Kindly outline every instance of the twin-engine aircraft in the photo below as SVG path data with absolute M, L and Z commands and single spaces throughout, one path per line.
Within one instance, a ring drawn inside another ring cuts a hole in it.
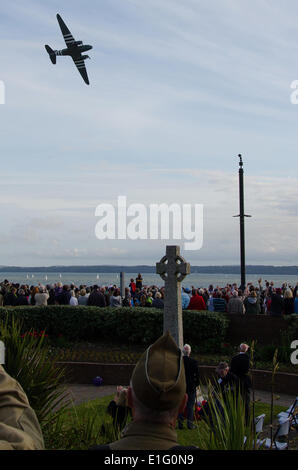
M 73 60 L 78 70 L 86 84 L 89 85 L 89 81 L 85 64 L 85 60 L 90 57 L 87 55 L 82 55 L 82 53 L 92 49 L 92 45 L 83 45 L 83 41 L 75 41 L 75 40 L 70 31 L 64 22 L 59 14 L 57 14 L 57 19 L 63 36 L 66 44 L 67 48 L 62 50 L 54 50 L 46 44 L 45 47 L 53 64 L 56 64 L 56 56 L 70 56 Z

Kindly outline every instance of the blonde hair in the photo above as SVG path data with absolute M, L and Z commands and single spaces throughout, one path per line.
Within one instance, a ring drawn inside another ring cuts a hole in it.
M 287 289 L 285 292 L 284 297 L 287 298 L 293 298 L 293 294 L 291 290 L 292 289 Z

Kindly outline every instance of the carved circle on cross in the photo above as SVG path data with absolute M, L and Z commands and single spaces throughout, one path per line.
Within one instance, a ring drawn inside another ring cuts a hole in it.
M 178 254 L 175 258 L 176 271 L 172 273 L 176 276 L 176 278 L 177 282 L 181 282 L 190 272 L 190 267 L 189 263 L 187 263 L 183 257 L 179 255 Z M 167 281 L 169 277 L 168 274 L 167 269 L 166 267 L 168 263 L 168 259 L 167 255 L 164 255 L 158 264 L 158 273 L 163 280 Z

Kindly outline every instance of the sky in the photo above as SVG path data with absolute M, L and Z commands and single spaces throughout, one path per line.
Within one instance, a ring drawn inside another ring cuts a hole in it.
M 5 85 L 5 104 L 0 104 L 0 153 L 1 173 L 0 196 L 0 265 L 34 266 L 116 264 L 154 264 L 164 255 L 166 244 L 180 244 L 183 257 L 195 265 L 239 264 L 239 219 L 232 217 L 239 213 L 238 192 L 238 153 L 243 155 L 245 175 L 245 211 L 253 217 L 246 220 L 246 264 L 297 265 L 298 211 L 298 165 L 297 154 L 298 106 L 291 103 L 291 83 L 298 78 L 298 3 L 292 0 L 283 3 L 277 0 L 212 0 L 116 0 L 62 1 L 14 0 L 0 5 L 0 79 Z M 116 205 L 118 196 L 127 196 L 127 204 L 204 204 L 203 245 L 199 250 L 184 250 L 184 240 L 98 240 L 95 235 L 97 205 L 108 203 Z M 59 57 L 53 66 L 44 48 L 47 43 L 54 49 L 63 49 L 65 45 L 56 18 L 57 12 L 61 15 L 75 38 L 93 46 L 87 64 L 90 86 L 85 85 L 69 57 Z

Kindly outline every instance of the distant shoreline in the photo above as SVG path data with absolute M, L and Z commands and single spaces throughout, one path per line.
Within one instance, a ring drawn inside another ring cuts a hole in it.
M 0 266 L 0 273 L 72 273 L 93 273 L 97 274 L 102 273 L 117 273 L 121 272 L 130 273 L 156 273 L 155 266 L 142 265 L 128 266 L 105 265 L 85 266 L 79 265 L 81 266 L 59 266 L 37 267 Z M 277 266 L 255 265 L 248 265 L 246 268 L 246 274 L 273 275 L 298 275 L 298 266 Z M 240 274 L 240 267 L 233 265 L 227 265 L 225 266 L 191 266 L 191 273 L 204 274 Z

